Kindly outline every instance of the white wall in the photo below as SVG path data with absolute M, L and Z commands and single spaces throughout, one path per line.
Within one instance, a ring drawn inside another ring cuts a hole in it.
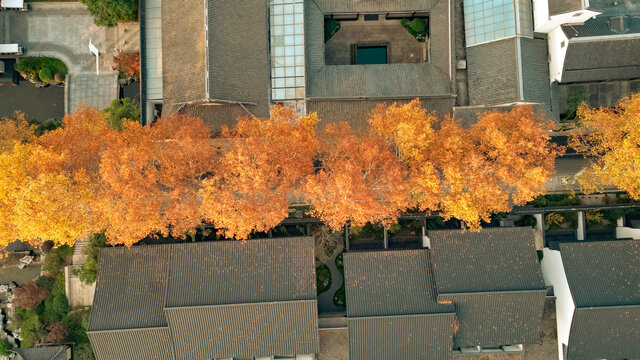
M 548 10 L 547 8 L 546 21 L 542 14 L 536 14 L 534 11 L 534 30 L 537 32 L 548 33 L 560 25 L 571 24 L 581 24 L 593 17 L 601 13 L 589 10 L 581 10 L 562 14 L 549 17 Z
M 547 286 L 551 285 L 554 289 L 554 294 L 556 298 L 556 310 L 558 341 L 558 349 L 559 359 L 563 359 L 563 348 L 562 344 L 568 344 L 570 329 L 573 316 L 575 309 L 575 305 L 570 291 L 561 257 L 560 251 L 552 250 L 546 247 L 543 251 L 544 256 L 541 262 L 542 271 L 545 282 Z
M 550 81 L 552 82 L 561 80 L 562 72 L 567 49 L 569 45 L 569 40 L 561 28 L 562 27 L 557 27 L 548 34 L 548 47 L 550 59 L 549 64 Z M 564 47 L 561 45 L 564 41 Z
M 548 0 L 533 0 L 533 6 L 534 28 L 534 32 L 543 32 L 538 29 L 543 27 L 549 20 L 549 11 Z M 550 0 L 555 1 L 557 0 Z
M 616 227 L 616 238 L 618 239 L 625 238 L 640 239 L 640 229 L 628 227 Z

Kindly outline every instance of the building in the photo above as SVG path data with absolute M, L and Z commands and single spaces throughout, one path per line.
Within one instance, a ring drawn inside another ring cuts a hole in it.
M 89 327 L 87 332 L 97 360 L 160 359 L 214 359 L 245 358 L 268 359 L 275 355 L 283 359 L 313 359 L 318 350 L 318 332 L 313 237 L 298 238 L 278 238 L 245 241 L 221 241 L 211 242 L 107 248 L 101 251 L 96 292 Z
M 455 307 L 451 304 L 439 304 L 436 298 L 429 249 L 411 250 L 344 253 L 344 262 L 349 339 L 349 359 L 354 360 L 381 359 L 451 359 L 451 351 L 455 326 Z
M 46 346 L 30 348 L 19 348 L 12 350 L 15 354 L 14 360 L 72 360 L 72 349 L 68 346 L 64 345 L 62 346 Z
M 558 111 L 562 113 L 575 111 L 576 105 L 583 101 L 593 107 L 612 106 L 621 98 L 640 91 L 640 3 L 635 1 L 575 0 L 552 1 L 546 0 L 533 0 L 535 31 L 546 34 L 549 54 L 549 79 L 553 88 L 557 85 Z
M 534 344 L 538 342 L 541 327 L 545 296 L 547 292 L 535 251 L 533 229 L 527 227 L 515 228 L 489 228 L 476 232 L 452 230 L 429 231 L 432 261 L 437 292 L 437 301 L 454 303 L 459 324 L 459 328 L 454 337 L 453 348 L 462 352 L 478 352 L 497 349 L 510 350 L 522 349 L 522 344 Z
M 345 253 L 344 259 L 350 359 L 451 359 L 454 354 L 477 354 L 493 352 L 523 353 L 523 344 L 535 344 L 539 341 L 545 297 L 547 293 L 535 251 L 533 229 L 528 228 L 493 228 L 475 232 L 452 230 L 429 231 L 427 248 L 415 250 L 399 250 Z
M 640 261 L 640 242 L 636 240 L 613 240 L 609 241 L 560 243 L 559 250 L 544 249 L 542 267 L 546 280 L 553 285 L 557 309 L 558 351 L 560 360 L 578 359 L 582 360 L 595 359 L 627 359 L 640 357 L 640 287 L 640 270 L 637 265 Z
M 473 107 L 480 106 L 494 106 L 518 103 L 543 104 L 541 113 L 555 113 L 552 103 L 551 90 L 548 79 L 547 49 L 546 40 L 534 33 L 531 0 L 464 0 L 464 23 L 466 58 L 466 66 L 468 78 L 469 105 Z M 456 112 L 467 112 L 475 110 L 460 109 Z M 533 106 L 536 110 L 540 106 Z
M 216 133 L 224 125 L 234 125 L 236 117 L 246 115 L 267 116 L 270 104 L 281 103 L 296 108 L 300 113 L 316 112 L 327 122 L 348 120 L 356 127 L 364 123 L 366 114 L 379 102 L 405 102 L 419 96 L 427 109 L 436 111 L 442 116 L 451 112 L 455 99 L 455 70 L 453 66 L 453 2 L 449 0 L 408 0 L 388 2 L 364 2 L 353 0 L 287 0 L 281 1 L 251 0 L 242 2 L 223 0 L 185 3 L 166 0 L 144 0 L 141 24 L 143 31 L 142 90 L 146 105 L 143 109 L 143 118 L 152 122 L 161 102 L 164 114 L 174 112 L 202 117 Z M 416 39 L 399 23 L 405 18 L 422 20 L 427 25 L 428 39 Z M 340 29 L 330 41 L 324 35 L 327 22 L 341 23 Z

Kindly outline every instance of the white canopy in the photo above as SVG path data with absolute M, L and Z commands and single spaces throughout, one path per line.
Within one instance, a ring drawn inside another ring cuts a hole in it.
M 19 48 L 18 44 L 0 44 L 0 53 L 18 53 L 19 49 Z M 2 0 L 3 2 L 6 0 Z
M 1 0 L 1 4 L 3 8 L 23 8 L 24 6 L 24 0 Z

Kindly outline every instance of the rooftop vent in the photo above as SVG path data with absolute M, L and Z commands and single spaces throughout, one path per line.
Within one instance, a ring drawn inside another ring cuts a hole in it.
M 626 18 L 621 16 L 616 16 L 618 17 L 611 17 L 609 20 L 609 27 L 611 31 L 617 33 L 621 34 L 626 32 L 628 29 Z

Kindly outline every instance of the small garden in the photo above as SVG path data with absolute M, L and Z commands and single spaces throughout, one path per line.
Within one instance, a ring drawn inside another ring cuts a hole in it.
M 332 37 L 340 30 L 341 25 L 339 21 L 332 18 L 328 19 L 325 19 L 324 28 L 324 41 L 325 43 Z
M 333 297 L 333 301 L 336 306 L 346 307 L 346 299 L 345 284 L 343 280 L 341 288 L 337 290 Z M 344 275 L 343 256 L 344 252 L 342 252 L 336 257 L 335 262 L 337 268 L 340 272 L 344 280 Z
M 27 57 L 25 58 L 21 58 L 15 67 L 15 70 L 19 72 L 22 77 L 35 84 L 36 87 L 42 87 L 52 85 L 56 85 L 64 83 L 65 77 L 68 72 L 66 65 L 60 59 L 45 57 Z
M 425 42 L 429 34 L 427 20 L 420 18 L 401 18 L 401 24 L 417 41 L 421 42 Z
M 81 360 L 90 360 L 94 358 L 86 332 L 88 325 L 90 308 L 70 308 L 65 293 L 65 286 L 64 267 L 70 263 L 74 248 L 64 245 L 50 250 L 46 256 L 42 268 L 42 276 L 13 290 L 13 310 L 9 310 L 6 330 L 19 340 L 19 346 L 24 348 L 47 344 L 57 345 L 70 343 L 74 343 L 74 359 Z M 2 346 L 7 350 L 7 344 L 3 342 Z

